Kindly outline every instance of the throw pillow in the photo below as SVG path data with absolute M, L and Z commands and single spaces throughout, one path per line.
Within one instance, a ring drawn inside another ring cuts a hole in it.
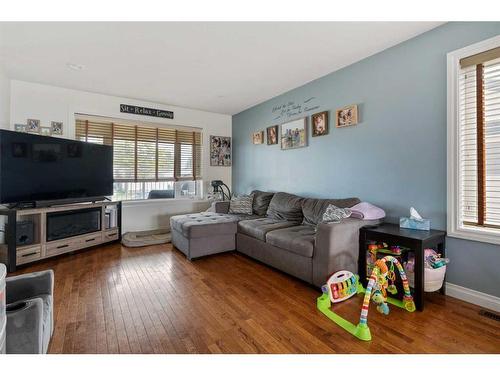
M 254 190 L 251 194 L 254 194 L 253 209 L 254 214 L 261 216 L 265 215 L 266 213 L 271 200 L 274 195 L 274 193 L 264 192 L 258 190 Z
M 350 216 L 364 220 L 376 220 L 381 219 L 385 217 L 385 211 L 382 209 L 367 202 L 362 202 L 351 207 L 352 215 Z
M 302 205 L 302 209 L 304 217 L 303 223 L 310 225 L 316 225 L 322 222 L 323 215 L 330 204 L 339 208 L 350 208 L 361 201 L 357 198 L 333 199 L 320 199 L 308 198 L 304 200 Z
M 230 202 L 229 211 L 230 214 L 243 214 L 252 215 L 253 211 L 253 194 L 249 195 L 244 195 L 237 197 L 233 197 Z
M 351 216 L 351 210 L 348 208 L 340 208 L 330 204 L 323 215 L 322 222 L 333 223 L 340 223 L 342 220 Z
M 269 218 L 282 221 L 284 220 L 296 223 L 300 223 L 303 219 L 302 208 L 302 202 L 304 198 L 295 195 L 282 192 L 276 192 L 270 202 L 266 215 Z

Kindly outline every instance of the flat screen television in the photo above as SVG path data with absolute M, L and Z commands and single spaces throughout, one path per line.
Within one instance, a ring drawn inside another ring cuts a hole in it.
M 109 146 L 25 133 L 4 130 L 0 130 L 0 203 L 4 204 L 29 203 L 36 203 L 43 206 L 45 202 L 62 201 L 67 202 L 90 201 L 96 198 L 113 195 L 113 148 Z

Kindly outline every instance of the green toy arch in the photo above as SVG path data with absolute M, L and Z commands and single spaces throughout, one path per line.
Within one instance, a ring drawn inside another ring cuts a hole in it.
M 359 323 L 355 325 L 335 313 L 331 309 L 331 302 L 328 293 L 328 288 L 323 289 L 323 295 L 317 298 L 317 307 L 321 312 L 338 325 L 353 335 L 361 340 L 367 341 L 371 341 L 371 334 L 367 322 L 369 305 L 373 288 L 377 282 L 380 272 L 379 266 L 375 266 L 370 277 L 366 290 L 362 286 L 357 276 L 358 285 L 357 288 L 357 293 L 364 293 L 364 297 L 360 317 Z M 415 305 L 411 294 L 407 277 L 405 272 L 402 266 L 398 260 L 392 256 L 388 255 L 381 259 L 383 262 L 394 264 L 398 270 L 403 284 L 404 296 L 402 301 L 389 297 L 387 298 L 387 302 L 398 307 L 403 308 L 410 312 L 416 311 Z

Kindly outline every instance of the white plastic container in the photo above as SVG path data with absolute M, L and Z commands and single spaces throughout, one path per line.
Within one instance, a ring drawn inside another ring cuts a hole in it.
M 442 287 L 446 271 L 446 265 L 442 266 L 442 267 L 434 269 L 425 268 L 424 273 L 425 271 L 424 280 L 424 292 L 433 292 L 438 291 Z
M 437 291 L 441 288 L 443 284 L 446 271 L 446 265 L 436 269 L 424 268 L 424 292 L 433 292 Z M 407 275 L 410 287 L 414 287 L 414 272 L 407 272 Z

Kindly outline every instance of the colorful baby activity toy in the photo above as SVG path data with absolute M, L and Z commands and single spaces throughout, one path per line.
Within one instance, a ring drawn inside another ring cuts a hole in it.
M 328 292 L 331 302 L 334 303 L 340 302 L 345 300 L 357 293 L 357 280 L 356 275 L 348 271 L 338 271 L 329 278 L 327 282 Z
M 412 297 L 410 291 L 407 277 L 401 263 L 394 257 L 389 255 L 376 261 L 367 286 L 366 291 L 359 281 L 359 277 L 347 271 L 340 271 L 330 277 L 327 284 L 322 288 L 323 294 L 317 300 L 317 308 L 332 321 L 362 341 L 371 341 L 371 333 L 367 322 L 370 299 L 377 305 L 377 311 L 385 315 L 389 314 L 389 304 L 405 309 L 410 312 L 414 312 L 416 308 Z M 353 290 L 359 293 L 364 293 L 364 297 L 359 322 L 356 326 L 331 310 L 331 303 L 340 302 L 354 295 Z M 394 267 L 396 267 L 400 275 L 402 281 L 404 292 L 404 298 L 400 300 L 387 296 L 387 292 L 393 295 L 397 293 L 397 289 L 395 283 L 395 276 Z M 348 280 L 353 280 L 348 292 L 343 296 L 332 296 L 334 286 L 345 281 L 347 277 Z

